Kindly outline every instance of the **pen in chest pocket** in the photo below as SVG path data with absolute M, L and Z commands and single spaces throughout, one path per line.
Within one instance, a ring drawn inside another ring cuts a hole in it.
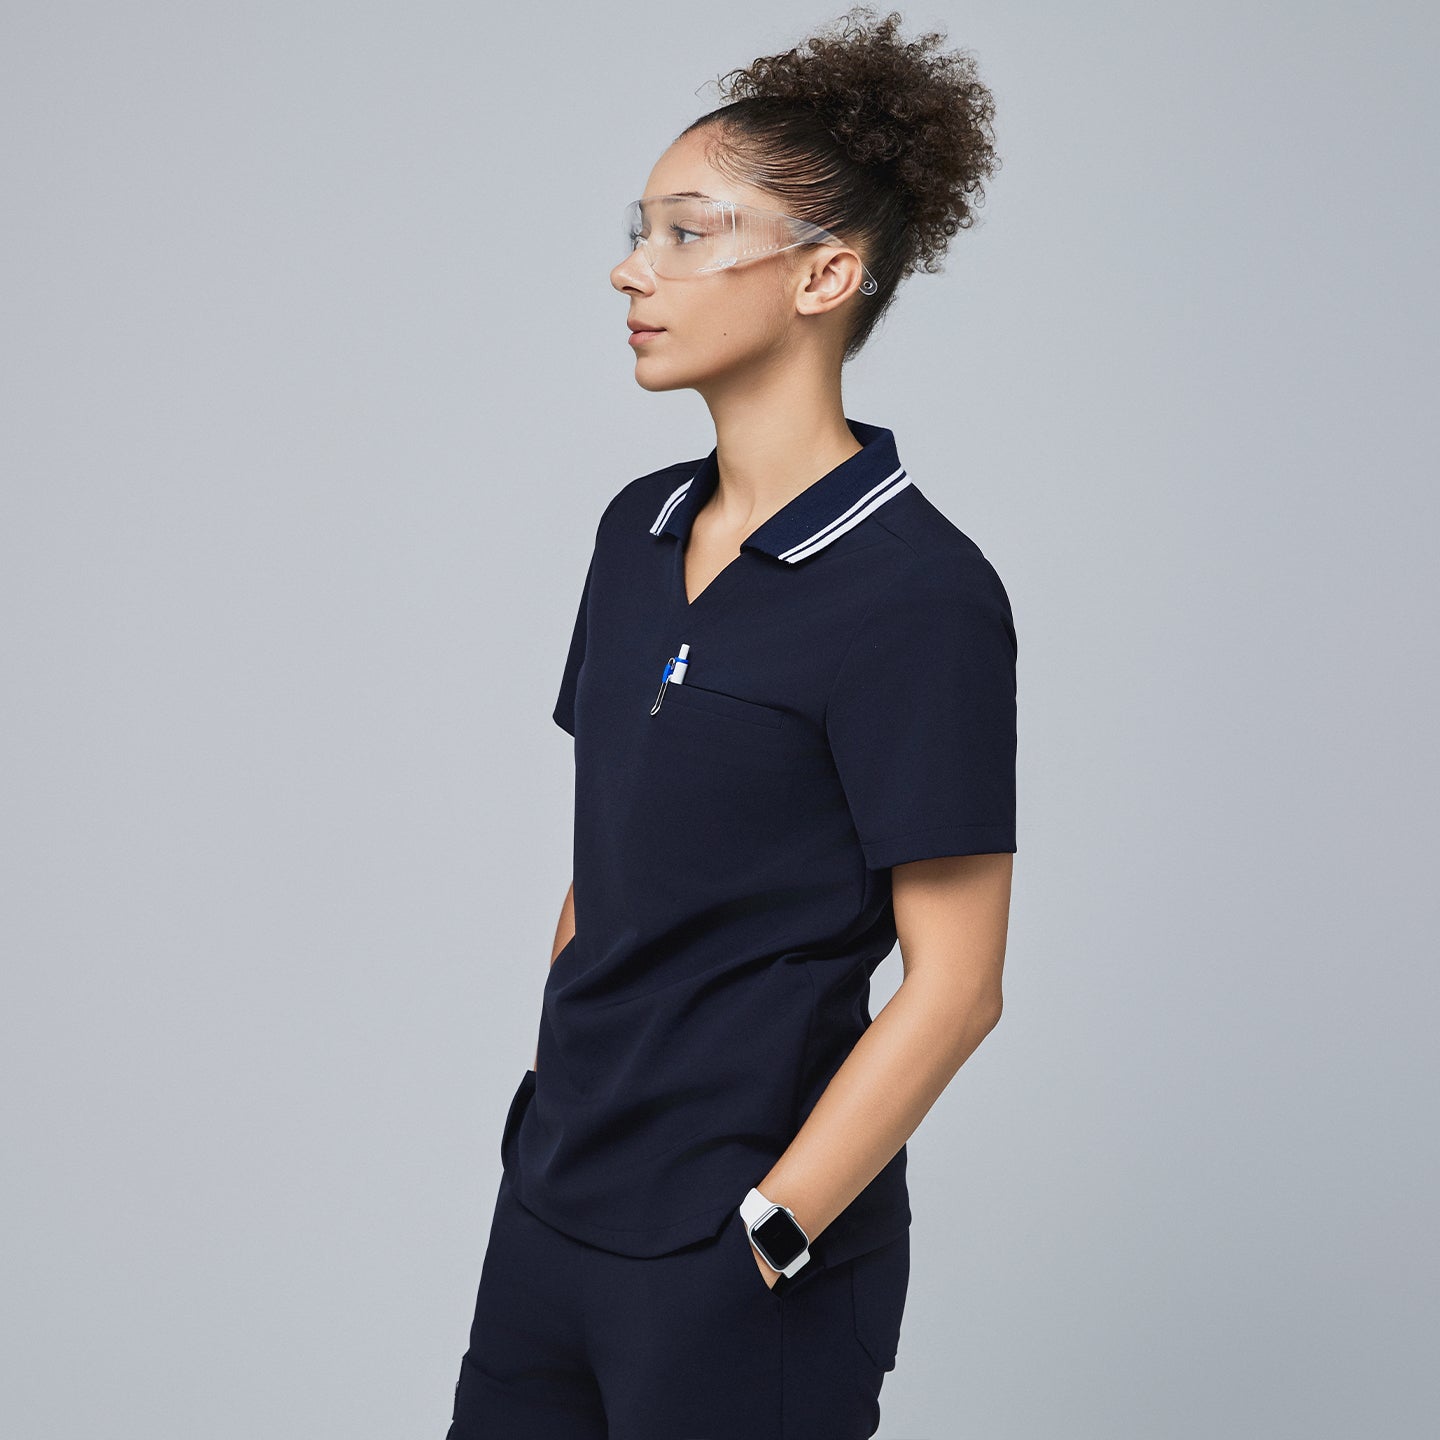
M 680 645 L 677 655 L 669 659 L 664 670 L 660 687 L 650 712 L 653 716 L 661 706 L 667 686 L 672 683 L 682 685 L 688 662 L 687 658 L 690 648 L 689 643 Z

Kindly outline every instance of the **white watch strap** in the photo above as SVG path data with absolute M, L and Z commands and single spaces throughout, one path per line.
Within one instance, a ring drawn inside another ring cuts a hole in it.
M 740 1214 L 748 1229 L 753 1227 L 760 1217 L 774 1207 L 761 1193 L 757 1188 L 751 1188 L 740 1203 Z

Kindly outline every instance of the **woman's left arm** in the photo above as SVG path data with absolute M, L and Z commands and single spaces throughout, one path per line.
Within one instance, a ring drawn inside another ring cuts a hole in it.
M 903 967 L 903 981 L 836 1072 L 789 1147 L 757 1185 L 768 1200 L 787 1205 L 812 1241 L 843 1211 L 897 1153 L 966 1060 L 998 1022 L 1002 1008 L 1002 977 L 1010 904 L 1013 852 L 920 859 L 893 867 L 892 893 Z M 756 1263 L 771 1284 L 778 1275 L 756 1253 Z

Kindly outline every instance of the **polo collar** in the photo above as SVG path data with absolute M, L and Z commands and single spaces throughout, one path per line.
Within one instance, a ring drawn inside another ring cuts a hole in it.
M 892 430 L 852 420 L 845 421 L 863 448 L 800 492 L 746 538 L 739 548 L 757 550 L 792 564 L 811 556 L 857 525 L 911 483 L 899 459 Z M 719 478 L 716 446 L 690 477 L 669 494 L 649 529 L 656 538 L 668 534 L 683 542 L 688 536 L 694 516 L 714 492 Z

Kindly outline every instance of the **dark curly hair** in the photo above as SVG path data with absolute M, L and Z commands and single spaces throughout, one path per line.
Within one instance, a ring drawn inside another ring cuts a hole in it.
M 896 38 L 901 17 L 896 11 L 878 19 L 870 6 L 856 5 L 830 27 L 781 54 L 762 57 L 716 81 L 729 102 L 694 121 L 681 134 L 709 128 L 707 158 L 722 173 L 775 194 L 779 209 L 832 231 L 858 250 L 879 286 L 875 296 L 854 295 L 853 320 L 842 359 L 859 351 L 892 301 L 900 281 L 918 270 L 935 274 L 950 236 L 975 224 L 974 209 L 985 200 L 981 181 L 1001 165 L 993 146 L 994 96 L 976 77 L 974 57 L 964 51 L 932 53 L 946 36 L 930 32 L 908 42 Z

